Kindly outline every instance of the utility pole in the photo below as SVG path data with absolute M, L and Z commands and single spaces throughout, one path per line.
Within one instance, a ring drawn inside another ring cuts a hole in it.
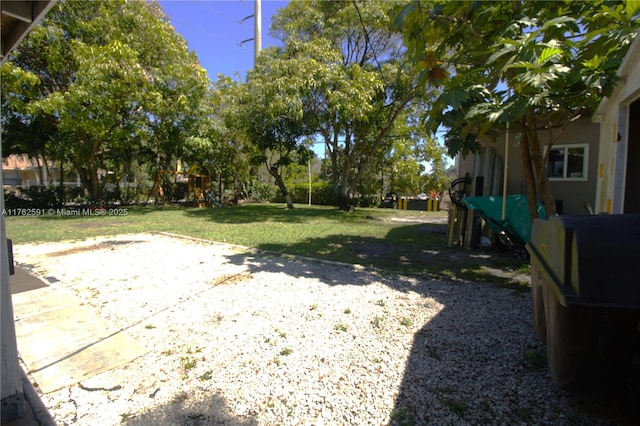
M 255 0 L 254 23 L 254 66 L 261 49 L 262 21 L 261 6 L 261 0 Z
M 248 19 L 252 17 L 254 18 L 254 37 L 244 40 L 239 43 L 242 47 L 243 44 L 252 40 L 254 41 L 254 67 L 258 56 L 261 50 L 262 21 L 261 6 L 261 0 L 255 0 L 254 9 L 254 14 L 246 17 L 241 20 L 241 23 Z

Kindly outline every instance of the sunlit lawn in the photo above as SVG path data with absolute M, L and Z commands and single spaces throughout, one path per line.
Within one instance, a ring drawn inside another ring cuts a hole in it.
M 371 208 L 359 208 L 350 213 L 340 212 L 336 207 L 296 205 L 296 209 L 288 210 L 281 204 L 248 204 L 243 206 L 218 208 L 148 207 L 126 207 L 126 216 L 93 216 L 87 215 L 71 216 L 58 214 L 35 217 L 6 217 L 7 234 L 14 244 L 71 240 L 81 240 L 94 237 L 129 233 L 166 232 L 214 241 L 225 242 L 269 251 L 365 265 L 392 273 L 425 274 L 454 278 L 459 277 L 481 281 L 505 281 L 485 272 L 481 266 L 488 262 L 501 269 L 526 268 L 521 262 L 506 260 L 502 257 L 480 260 L 465 256 L 460 250 L 445 248 L 446 224 L 412 223 L 393 221 L 411 216 L 446 218 L 446 212 L 424 212 Z

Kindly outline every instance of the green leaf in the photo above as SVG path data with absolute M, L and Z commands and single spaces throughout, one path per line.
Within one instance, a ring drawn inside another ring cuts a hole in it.
M 414 0 L 402 8 L 400 12 L 395 18 L 393 22 L 394 27 L 398 30 L 402 30 L 408 17 L 416 11 L 420 5 L 420 0 Z
M 538 58 L 538 64 L 541 65 L 545 64 L 548 61 L 562 55 L 564 53 L 561 49 L 557 48 L 545 48 L 540 54 Z
M 505 55 L 509 54 L 513 54 L 516 50 L 516 46 L 512 44 L 504 44 L 502 48 L 491 55 L 486 61 L 488 64 L 492 64 Z
M 633 16 L 637 13 L 640 8 L 640 0 L 626 0 L 625 3 L 625 7 L 626 11 L 629 16 Z
M 461 107 L 461 105 L 469 99 L 469 93 L 464 89 L 460 87 L 454 87 L 444 91 L 442 95 L 442 99 L 446 104 L 450 106 L 454 109 L 457 109 Z

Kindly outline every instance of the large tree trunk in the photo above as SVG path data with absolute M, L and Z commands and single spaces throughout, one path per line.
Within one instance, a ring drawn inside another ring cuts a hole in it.
M 66 200 L 65 199 L 64 178 L 64 161 L 60 160 L 60 179 L 59 183 L 58 192 L 59 200 L 62 205 L 64 205 Z
M 102 201 L 102 187 L 100 184 L 98 176 L 98 169 L 93 166 L 81 166 L 76 165 L 75 168 L 80 177 L 81 182 L 83 186 L 89 193 L 91 200 L 97 204 L 97 205 L 101 205 Z
M 350 186 L 343 184 L 338 187 L 336 194 L 337 202 L 338 206 L 341 211 L 352 211 L 351 199 L 351 195 Z
M 537 131 L 534 134 L 534 139 L 530 145 L 531 153 L 536 179 L 538 186 L 538 192 L 543 201 L 546 211 L 548 217 L 556 214 L 556 204 L 555 199 L 550 189 L 545 167 L 545 160 L 544 162 Z
M 277 166 L 268 167 L 269 172 L 274 178 L 278 187 L 279 187 L 285 199 L 286 204 L 288 209 L 293 209 L 294 207 L 288 190 L 285 184 L 279 171 Z
M 535 177 L 532 165 L 530 147 L 532 134 L 525 122 L 525 128 L 521 140 L 521 157 L 527 190 L 528 200 L 528 209 L 532 222 L 537 216 L 537 195 Z

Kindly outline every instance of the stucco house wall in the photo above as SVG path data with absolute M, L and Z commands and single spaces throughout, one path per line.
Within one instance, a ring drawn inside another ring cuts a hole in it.
M 618 71 L 620 82 L 610 97 L 603 100 L 593 117 L 594 122 L 600 123 L 600 142 L 595 210 L 599 213 L 621 214 L 626 213 L 640 213 L 640 65 L 640 37 L 636 37 Z
M 586 167 L 585 172 L 579 176 L 569 176 L 565 178 L 550 178 L 550 187 L 563 214 L 587 214 L 586 203 L 593 208 L 596 202 L 596 194 L 597 172 L 599 152 L 599 123 L 593 123 L 590 117 L 582 117 L 567 126 L 554 144 L 554 148 L 563 147 L 584 147 Z M 476 195 L 476 189 L 475 178 L 490 168 L 483 166 L 478 167 L 479 157 L 486 155 L 495 155 L 497 159 L 490 185 L 484 185 L 482 195 L 503 195 L 504 175 L 506 169 L 507 180 L 507 194 L 526 194 L 526 183 L 522 166 L 520 146 L 520 135 L 516 132 L 509 132 L 509 150 L 505 150 L 505 135 L 499 137 L 496 141 L 486 140 L 482 142 L 483 150 L 476 155 L 471 154 L 464 158 L 457 158 L 458 176 L 463 178 L 467 173 L 474 181 L 471 187 L 470 195 Z M 553 130 L 551 134 L 545 131 L 538 132 L 541 142 L 545 147 L 551 137 L 555 137 L 560 130 Z M 507 151 L 507 159 L 506 168 L 504 163 L 505 151 Z

